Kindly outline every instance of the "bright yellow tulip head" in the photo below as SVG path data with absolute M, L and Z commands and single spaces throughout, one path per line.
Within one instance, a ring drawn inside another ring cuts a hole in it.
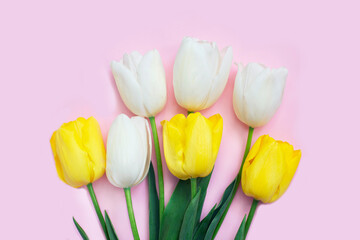
M 57 130 L 53 134 L 50 141 L 55 161 L 57 172 L 60 179 L 70 186 L 77 188 L 95 181 L 103 175 L 105 171 L 105 149 L 99 125 L 95 118 L 91 117 L 89 119 L 79 118 L 77 120 L 67 123 L 65 123 Z
M 251 149 L 245 161 L 243 166 L 241 182 L 242 182 L 242 189 L 246 195 L 252 197 L 265 203 L 270 203 L 275 201 L 282 196 L 287 189 L 297 169 L 301 156 L 301 151 L 299 150 L 294 151 L 293 146 L 286 142 L 277 141 L 267 135 L 262 135 L 255 143 Z
M 191 113 L 187 118 L 181 114 L 176 115 L 169 121 L 163 121 L 163 134 L 164 152 L 167 165 L 171 173 L 180 179 L 185 180 L 191 178 L 204 177 L 210 174 L 214 166 L 220 145 L 223 127 L 223 120 L 221 115 L 217 114 L 207 119 L 199 113 Z

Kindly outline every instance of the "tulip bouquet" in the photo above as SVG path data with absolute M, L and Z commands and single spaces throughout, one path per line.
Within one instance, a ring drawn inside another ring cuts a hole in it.
M 214 239 L 226 215 L 240 184 L 244 193 L 254 199 L 249 212 L 244 216 L 234 239 L 246 239 L 255 212 L 259 202 L 266 203 L 274 202 L 282 196 L 288 187 L 295 173 L 301 157 L 301 150 L 295 150 L 289 143 L 276 140 L 267 135 L 261 136 L 250 149 L 254 128 L 265 125 L 273 116 L 281 103 L 287 75 L 287 68 L 272 69 L 256 63 L 251 63 L 245 66 L 239 64 L 233 95 L 233 108 L 239 120 L 249 126 L 247 141 L 241 166 L 234 179 L 225 190 L 220 201 L 201 219 L 202 210 L 214 166 L 220 146 L 223 129 L 223 118 L 219 113 L 207 118 L 198 111 L 211 107 L 221 95 L 227 83 L 233 56 L 232 47 L 227 47 L 220 52 L 215 42 L 207 42 L 187 37 L 183 39 L 175 60 L 173 72 L 173 83 L 176 102 L 188 111 L 188 115 L 178 114 L 168 121 L 162 120 L 163 149 L 166 163 L 169 170 L 179 181 L 168 203 L 164 202 L 164 185 L 162 161 L 155 117 L 163 109 L 167 98 L 165 73 L 160 55 L 157 50 L 152 50 L 143 56 L 137 52 L 125 54 L 120 62 L 112 61 L 111 68 L 115 81 L 123 102 L 136 116 L 131 118 L 122 113 L 113 121 L 108 134 L 106 151 L 103 142 L 99 124 L 93 117 L 87 119 L 81 118 L 63 125 L 53 133 L 50 141 L 59 178 L 67 184 L 76 188 L 86 184 L 106 240 L 119 239 L 107 212 L 100 209 L 92 184 L 105 174 L 111 184 L 124 190 L 130 223 L 134 239 L 140 239 L 137 228 L 131 198 L 131 188 L 139 184 L 147 177 L 148 181 L 149 207 L 149 240 L 165 239 L 206 240 Z M 151 159 L 153 142 L 156 155 L 157 180 Z M 82 228 L 73 217 L 74 223 L 83 239 L 90 239 Z

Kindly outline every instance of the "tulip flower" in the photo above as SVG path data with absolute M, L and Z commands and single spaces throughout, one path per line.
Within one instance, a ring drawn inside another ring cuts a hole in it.
M 244 123 L 253 128 L 265 125 L 274 115 L 281 103 L 284 89 L 288 72 L 286 68 L 271 69 L 257 63 L 250 63 L 245 67 L 239 64 L 238 72 L 236 76 L 233 97 L 233 104 L 234 110 L 238 118 Z
M 56 165 L 57 172 L 60 179 L 70 186 L 77 188 L 93 182 L 102 176 L 105 172 L 105 149 L 99 125 L 95 118 L 91 117 L 89 119 L 79 118 L 77 120 L 67 123 L 65 123 L 57 130 L 53 134 L 50 141 Z
M 143 117 L 134 117 L 130 118 L 124 114 L 120 114 L 114 121 L 111 126 L 108 134 L 107 143 L 107 147 L 106 174 L 110 182 L 115 186 L 121 188 L 130 188 L 140 183 L 147 175 L 150 163 L 151 153 L 151 137 L 148 123 Z
M 173 72 L 173 81 L 175 97 L 179 105 L 190 111 L 199 111 L 207 108 L 213 105 L 221 95 L 226 85 L 229 76 L 233 55 L 232 47 L 225 47 L 220 54 L 220 52 L 215 42 L 207 42 L 192 38 L 186 37 L 183 40 L 176 56 Z
M 107 140 L 107 159 L 106 174 L 110 183 L 119 188 L 124 188 L 128 211 L 130 221 L 134 239 L 139 239 L 139 237 L 132 205 L 130 188 L 142 182 L 147 175 L 149 169 L 151 157 L 151 138 L 149 126 L 147 120 L 141 117 L 134 117 L 130 118 L 123 114 L 120 114 L 113 122 L 110 128 Z
M 265 125 L 273 116 L 281 103 L 287 75 L 288 72 L 286 68 L 271 69 L 257 63 L 249 63 L 245 68 L 240 64 L 238 68 L 238 72 L 235 81 L 233 96 L 233 107 L 238 119 L 249 126 L 247 142 L 242 162 L 241 167 L 235 180 L 235 184 L 227 207 L 216 228 L 215 235 L 220 227 L 234 197 L 240 183 L 243 166 L 251 145 L 253 132 L 255 127 L 259 127 Z M 249 225 L 245 225 L 245 232 L 247 232 Z M 249 214 L 248 218 L 251 219 L 253 215 Z
M 53 154 L 58 175 L 62 181 L 71 186 L 76 188 L 87 185 L 88 190 L 101 225 L 106 238 L 109 239 L 104 219 L 97 200 L 92 184 L 96 180 L 103 176 L 105 172 L 105 149 L 99 125 L 95 118 L 91 117 L 87 119 L 79 118 L 68 123 L 65 123 L 57 130 L 53 134 L 50 141 Z
M 112 61 L 111 66 L 118 90 L 121 96 L 121 97 L 128 109 L 137 115 L 149 118 L 153 135 L 157 163 L 158 175 L 159 195 L 160 207 L 159 205 L 160 218 L 161 220 L 163 214 L 165 201 L 164 198 L 164 187 L 161 154 L 159 146 L 155 117 L 163 108 L 166 102 L 167 97 L 166 90 L 166 82 L 164 69 L 159 52 L 156 49 L 148 52 L 143 56 L 138 52 L 135 51 L 130 54 L 124 54 L 123 58 L 120 62 Z
M 167 97 L 166 94 L 166 82 L 164 69 L 159 52 L 156 50 L 151 50 L 142 56 L 139 52 L 135 51 L 129 54 L 124 54 L 123 58 L 118 62 L 112 61 L 111 66 L 113 75 L 115 79 L 117 87 L 122 99 L 129 110 L 135 114 L 140 116 L 149 117 L 154 116 L 162 110 L 166 102 Z
M 262 135 L 254 144 L 243 163 L 242 170 L 241 180 L 243 192 L 247 195 L 254 198 L 245 224 L 245 228 L 243 237 L 245 239 L 253 219 L 259 201 L 266 203 L 270 203 L 275 201 L 281 197 L 287 189 L 297 169 L 301 156 L 301 150 L 294 150 L 293 146 L 286 142 L 278 141 L 266 135 Z
M 244 163 L 241 181 L 243 190 L 246 195 L 252 197 L 265 203 L 270 203 L 275 201 L 281 197 L 287 189 L 297 169 L 301 156 L 301 150 L 295 150 L 294 152 L 293 146 L 286 142 L 277 141 L 267 135 L 264 135 L 259 138 L 251 149 Z
M 211 173 L 217 156 L 221 141 L 223 126 L 223 120 L 220 114 L 217 114 L 207 119 L 198 112 L 190 114 L 187 118 L 181 114 L 176 115 L 169 121 L 163 121 L 163 134 L 164 152 L 167 165 L 171 173 L 178 178 L 184 180 L 191 178 L 205 177 Z

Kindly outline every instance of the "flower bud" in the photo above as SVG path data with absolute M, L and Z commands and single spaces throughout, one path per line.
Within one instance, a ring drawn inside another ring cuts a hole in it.
M 286 142 L 277 141 L 267 135 L 262 135 L 255 143 L 251 149 L 244 163 L 242 173 L 241 181 L 243 190 L 246 195 L 252 197 L 265 203 L 270 203 L 275 201 L 281 197 L 287 189 L 297 169 L 301 156 L 301 151 L 299 150 L 294 151 L 293 146 Z
M 215 42 L 210 42 L 202 41 L 193 38 L 185 37 L 176 56 L 173 72 L 173 83 L 175 96 L 179 105 L 190 111 L 199 111 L 207 108 L 213 105 L 221 95 L 226 85 L 229 76 L 233 55 L 232 47 L 223 48 L 221 54 Z
M 159 52 L 156 49 L 148 52 L 143 56 L 138 52 L 135 51 L 130 54 L 124 54 L 123 59 L 118 62 L 112 61 L 111 66 L 113 75 L 115 79 L 117 87 L 122 99 L 129 110 L 135 114 L 140 116 L 149 117 L 154 116 L 162 110 L 166 102 L 167 97 L 166 92 L 166 82 L 164 69 Z
M 273 116 L 281 103 L 284 89 L 288 72 L 286 68 L 271 69 L 257 63 L 250 63 L 245 67 L 239 64 L 238 72 L 236 76 L 233 97 L 233 104 L 234 110 L 238 118 L 244 123 L 254 128 L 265 125 Z
M 65 123 L 57 130 L 53 134 L 50 141 L 58 175 L 60 179 L 70 186 L 77 188 L 95 181 L 103 175 L 105 171 L 105 149 L 99 125 L 95 118 L 91 117 L 87 119 L 79 118 L 68 123 Z
M 184 180 L 191 178 L 205 177 L 211 173 L 217 156 L 221 141 L 223 126 L 223 120 L 220 114 L 217 114 L 207 119 L 199 113 L 194 113 L 187 116 L 187 118 L 181 114 L 176 115 L 169 121 L 163 121 L 163 134 L 164 152 L 167 165 L 171 173 L 178 178 Z
M 124 114 L 120 114 L 113 122 L 110 128 L 107 140 L 107 146 L 106 175 L 111 184 L 120 188 L 128 188 L 136 185 L 143 181 L 148 172 L 151 158 L 151 138 L 149 126 L 147 120 L 142 117 L 134 117 L 130 118 Z

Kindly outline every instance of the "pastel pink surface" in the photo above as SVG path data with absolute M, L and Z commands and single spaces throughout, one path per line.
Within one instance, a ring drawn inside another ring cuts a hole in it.
M 358 202 L 360 161 L 357 153 L 359 128 L 359 75 L 357 70 L 359 61 L 358 2 L 346 0 L 340 2 L 323 0 L 291 2 L 283 0 L 263 1 L 180 1 L 176 3 L 169 1 L 149 1 L 141 3 L 137 1 L 82 1 L 28 1 L 0 3 L 1 42 L 0 46 L 1 112 L 1 210 L 0 239 L 80 239 L 71 219 L 74 215 L 92 239 L 104 239 L 86 189 L 74 189 L 61 182 L 57 177 L 49 142 L 52 132 L 63 123 L 81 116 L 93 116 L 99 121 L 105 142 L 111 122 L 120 113 L 132 114 L 127 110 L 119 96 L 110 69 L 110 60 L 119 60 L 125 52 L 137 50 L 143 53 L 154 48 L 159 50 L 166 70 L 168 97 L 166 108 L 156 117 L 161 140 L 162 129 L 159 122 L 186 111 L 176 104 L 172 87 L 172 68 L 177 50 L 184 35 L 217 42 L 220 48 L 231 45 L 234 51 L 234 62 L 260 62 L 273 67 L 286 66 L 289 71 L 283 103 L 270 123 L 254 131 L 254 142 L 262 133 L 292 143 L 296 149 L 302 149 L 303 155 L 297 172 L 288 190 L 281 199 L 272 204 L 261 205 L 257 211 L 247 239 L 360 239 L 358 227 L 360 210 Z M 224 117 L 224 133 L 215 169 L 210 184 L 202 217 L 221 198 L 221 194 L 237 173 L 245 146 L 247 127 L 236 118 L 232 108 L 232 91 L 237 70 L 234 64 L 224 93 L 216 104 L 202 113 L 207 117 L 219 112 Z M 108 210 L 120 239 L 132 239 L 123 190 L 113 187 L 104 176 L 94 186 L 101 208 Z M 216 239 L 233 239 L 243 216 L 249 210 L 251 201 L 239 191 Z M 148 239 L 148 208 L 147 181 L 132 189 L 135 212 L 141 239 Z M 178 180 L 171 175 L 164 164 L 166 203 Z

